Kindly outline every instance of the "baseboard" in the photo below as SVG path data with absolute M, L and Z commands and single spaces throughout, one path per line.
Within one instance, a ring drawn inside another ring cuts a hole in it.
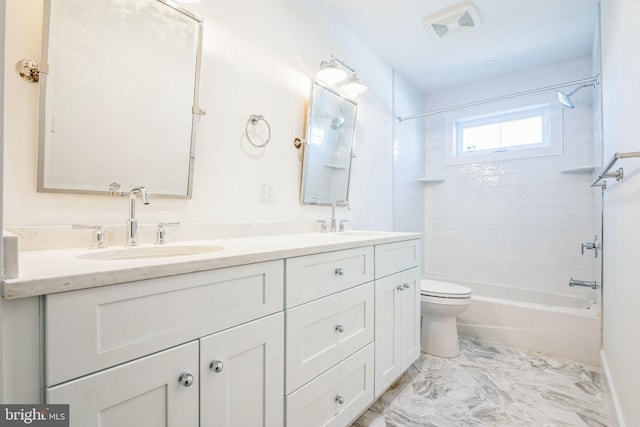
M 610 373 L 605 353 L 601 349 L 600 353 L 602 382 L 604 390 L 606 404 L 609 410 L 609 414 L 612 427 L 626 427 L 621 409 L 619 403 L 613 379 Z

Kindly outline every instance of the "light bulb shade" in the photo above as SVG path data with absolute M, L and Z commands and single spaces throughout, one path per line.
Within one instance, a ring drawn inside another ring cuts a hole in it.
M 325 83 L 330 85 L 334 85 L 346 79 L 348 74 L 345 71 L 338 67 L 335 60 L 332 57 L 330 60 L 321 62 L 320 69 L 316 75 L 317 79 Z
M 367 91 L 367 86 L 361 83 L 355 73 L 352 73 L 346 81 L 340 86 L 340 90 L 345 93 L 348 97 L 353 98 L 358 96 Z

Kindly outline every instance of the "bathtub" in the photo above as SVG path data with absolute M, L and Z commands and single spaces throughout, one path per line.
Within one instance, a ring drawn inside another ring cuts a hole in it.
M 507 286 L 472 282 L 450 281 L 472 289 L 472 303 L 467 310 L 458 317 L 457 324 L 459 334 L 463 336 L 474 337 L 515 347 L 533 350 L 595 366 L 599 366 L 600 340 L 601 329 L 600 310 L 595 300 L 576 296 L 528 290 Z

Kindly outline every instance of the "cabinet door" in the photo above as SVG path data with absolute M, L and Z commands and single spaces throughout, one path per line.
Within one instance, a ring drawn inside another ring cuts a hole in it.
M 375 280 L 375 394 L 376 398 L 391 385 L 401 372 L 401 363 L 400 326 L 401 316 L 400 311 L 401 305 L 400 300 L 402 292 L 402 283 L 400 275 L 396 274 Z
M 420 268 L 412 268 L 399 274 L 401 283 L 403 287 L 399 301 L 401 305 L 400 312 L 400 344 L 401 346 L 400 369 L 403 373 L 420 355 L 420 340 L 421 336 L 420 331 L 421 302 L 420 297 Z
M 282 427 L 284 415 L 284 317 L 282 312 L 201 339 L 200 360 L 201 427 Z
M 46 398 L 48 403 L 70 404 L 70 427 L 155 427 L 159 426 L 178 427 L 198 427 L 198 342 L 192 342 L 187 344 L 146 357 L 57 386 L 47 389 Z M 183 372 L 192 375 L 192 383 L 186 387 L 179 382 Z
M 375 310 L 375 392 L 376 398 L 399 377 L 420 355 L 420 268 L 417 267 L 375 280 L 376 291 Z

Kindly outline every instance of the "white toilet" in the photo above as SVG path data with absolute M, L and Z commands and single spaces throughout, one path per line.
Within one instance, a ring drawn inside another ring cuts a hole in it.
M 471 290 L 463 286 L 447 282 L 427 279 L 421 279 L 421 350 L 426 353 L 443 357 L 457 357 L 460 351 L 459 347 L 456 318 L 460 314 L 466 310 L 471 303 Z

